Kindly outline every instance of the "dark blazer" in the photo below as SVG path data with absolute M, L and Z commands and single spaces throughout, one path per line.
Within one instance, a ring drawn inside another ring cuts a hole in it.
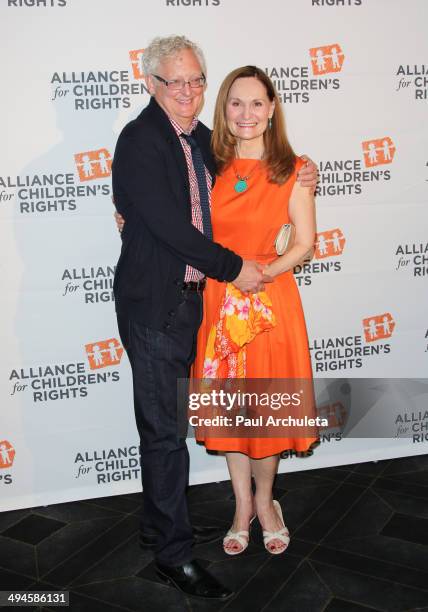
M 166 114 L 153 97 L 148 105 L 137 118 L 126 125 L 120 135 L 116 146 L 112 167 L 113 191 L 115 205 L 126 221 L 122 234 L 123 242 L 114 280 L 114 292 L 117 312 L 153 329 L 165 330 L 173 325 L 174 312 L 181 298 L 181 288 L 187 263 L 209 276 L 221 281 L 231 281 L 237 277 L 242 267 L 242 260 L 238 255 L 205 237 L 191 222 L 190 190 L 187 166 L 182 146 Z M 194 134 L 202 151 L 206 167 L 214 178 L 215 166 L 210 150 L 210 130 L 199 121 Z

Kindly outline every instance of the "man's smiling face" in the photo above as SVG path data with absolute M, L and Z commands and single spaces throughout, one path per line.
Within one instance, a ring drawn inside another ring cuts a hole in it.
M 150 92 L 155 98 L 158 103 L 174 121 L 176 121 L 183 129 L 187 129 L 190 125 L 194 116 L 198 114 L 202 106 L 203 102 L 205 86 L 197 88 L 191 88 L 187 82 L 184 87 L 177 91 L 171 91 L 171 89 L 157 79 L 152 75 L 148 75 L 147 80 L 148 88 Z M 156 74 L 167 81 L 179 79 L 186 81 L 203 76 L 202 68 L 194 52 L 190 49 L 183 49 L 173 56 L 166 58 L 159 63 Z

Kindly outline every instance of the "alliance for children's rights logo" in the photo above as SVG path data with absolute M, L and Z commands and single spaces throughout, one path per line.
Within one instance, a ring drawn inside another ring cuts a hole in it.
M 115 270 L 115 266 L 90 266 L 92 267 L 72 268 L 66 268 L 61 275 L 61 281 L 64 283 L 62 291 L 62 297 L 68 297 L 78 295 L 82 296 L 85 304 L 102 302 L 106 303 L 114 301 L 113 286 Z
M 393 333 L 395 326 L 395 322 L 390 313 L 383 313 L 383 314 L 365 318 L 363 322 L 364 333 L 366 342 L 372 342 L 380 339 L 389 338 Z
M 322 419 L 327 419 L 328 425 L 324 427 L 320 426 L 319 429 L 319 440 L 321 444 L 327 443 L 340 442 L 342 439 L 342 431 L 346 423 L 348 412 L 344 405 L 339 401 L 329 403 L 317 407 L 317 415 Z M 281 459 L 288 459 L 299 456 L 301 452 L 292 449 L 281 452 Z M 304 455 L 308 457 L 314 455 L 314 449 L 310 449 Z
M 312 361 L 315 372 L 324 372 L 342 370 L 351 370 L 355 368 L 361 368 L 368 357 L 390 354 L 391 350 L 391 344 L 383 341 L 391 337 L 397 324 L 390 313 L 383 313 L 364 318 L 362 322 L 362 334 L 314 339 L 310 345 Z
M 392 163 L 395 153 L 395 146 L 390 137 L 385 137 L 383 138 L 362 142 L 365 166 L 370 168 L 370 167 Z
M 422 64 L 418 65 L 400 65 L 396 72 L 397 81 L 396 92 L 410 91 L 413 92 L 414 98 L 416 100 L 428 100 L 428 65 Z
M 138 80 L 144 78 L 143 61 L 144 49 L 138 49 L 136 50 L 131 50 L 129 53 L 130 60 L 134 79 Z
M 312 274 L 340 272 L 342 268 L 340 257 L 342 255 L 346 242 L 345 236 L 340 228 L 334 228 L 316 234 L 314 257 L 315 261 L 305 260 L 302 264 L 295 266 L 293 271 L 298 285 L 312 285 Z
M 95 480 L 96 484 L 103 484 L 122 481 L 140 479 L 141 471 L 141 465 L 139 447 L 135 445 L 122 447 L 98 450 L 86 450 L 78 452 L 74 459 L 74 465 L 77 469 L 75 478 L 87 478 Z
M 382 168 L 393 163 L 396 151 L 396 147 L 392 139 L 388 135 L 380 138 L 375 138 L 361 142 L 362 158 L 325 160 L 319 161 L 319 181 L 316 191 L 317 196 L 360 195 L 363 191 L 363 186 L 370 183 L 391 180 L 391 170 Z
M 85 345 L 85 347 L 88 358 L 89 365 L 91 370 L 95 370 L 109 366 L 121 364 L 120 363 L 123 353 L 123 349 L 116 338 L 109 338 L 111 339 L 96 342 Z
M 13 465 L 14 460 L 15 456 L 15 450 L 12 444 L 7 440 L 0 440 L 0 470 L 5 470 L 10 469 Z M 0 471 L 0 484 L 11 484 L 12 480 L 12 474 Z
M 308 64 L 270 67 L 264 69 L 266 73 L 272 80 L 282 103 L 308 103 L 311 95 L 314 91 L 328 91 L 340 89 L 340 78 L 336 75 L 342 71 L 345 56 L 340 44 L 335 43 L 322 46 L 310 48 L 308 53 L 309 59 Z
M 148 92 L 143 80 L 142 60 L 144 49 L 129 50 L 129 68 L 123 69 L 99 70 L 84 72 L 54 72 L 50 80 L 52 91 L 50 101 L 71 100 L 75 111 L 115 109 L 130 108 L 132 96 L 140 96 Z
M 347 410 L 341 401 L 337 401 L 331 403 L 325 404 L 317 408 L 317 414 L 322 418 L 326 418 L 328 421 L 328 425 L 325 429 L 329 431 L 333 430 L 337 430 L 340 432 L 345 426 L 348 414 Z
M 312 66 L 312 71 L 315 76 L 319 76 L 331 73 L 339 72 L 341 71 L 344 59 L 344 55 L 341 48 L 338 44 L 312 48 L 310 50 L 310 54 Z
M 43 173 L 28 175 L 0 177 L 0 203 L 11 201 L 15 195 L 18 205 L 18 209 L 21 214 L 29 214 L 67 212 L 76 211 L 79 199 L 100 196 L 111 196 L 110 180 L 101 183 L 100 179 L 109 179 L 111 172 L 111 155 L 106 148 L 82 152 L 74 154 L 74 166 L 77 176 L 72 171 L 65 171 L 57 173 Z M 96 180 L 95 183 L 85 184 Z
M 396 270 L 401 272 L 406 271 L 411 273 L 413 277 L 424 277 L 428 276 L 428 242 L 423 243 L 413 243 L 399 244 L 395 250 L 396 262 Z
M 100 178 L 108 178 L 111 174 L 111 167 L 112 159 L 108 150 L 103 148 L 98 150 L 83 152 L 85 153 L 77 153 L 74 157 L 79 177 L 81 182 L 88 181 Z
M 8 377 L 11 384 L 11 396 L 17 396 L 24 393 L 30 393 L 34 403 L 87 397 L 90 389 L 95 385 L 106 384 L 119 381 L 120 377 L 119 371 L 113 367 L 120 364 L 123 354 L 123 349 L 119 342 L 116 338 L 110 338 L 105 340 L 101 340 L 85 345 L 85 361 L 81 361 L 57 364 L 42 365 L 13 369 Z

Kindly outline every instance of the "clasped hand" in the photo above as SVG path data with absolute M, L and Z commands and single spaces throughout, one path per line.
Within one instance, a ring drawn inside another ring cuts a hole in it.
M 265 272 L 265 267 L 254 261 L 247 260 L 243 260 L 243 265 L 240 273 L 236 279 L 231 282 L 243 293 L 256 293 L 265 289 L 265 283 L 273 282 L 274 278 Z

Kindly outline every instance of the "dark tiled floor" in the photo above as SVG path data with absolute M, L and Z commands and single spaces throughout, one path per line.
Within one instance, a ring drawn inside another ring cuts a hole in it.
M 275 485 L 275 497 L 280 500 L 291 535 L 291 543 L 285 555 L 271 556 L 263 549 L 259 525 L 252 530 L 250 545 L 243 555 L 229 558 L 223 553 L 220 542 L 195 547 L 195 557 L 216 576 L 236 591 L 235 597 L 224 604 L 187 598 L 155 577 L 151 552 L 140 550 L 137 539 L 140 495 L 127 495 L 0 513 L 0 590 L 69 590 L 72 612 L 111 612 L 115 611 L 170 612 L 341 612 L 387 611 L 428 612 L 428 455 L 413 457 L 278 475 Z M 230 481 L 192 487 L 188 494 L 193 523 L 216 524 L 226 532 L 233 517 L 234 505 Z

